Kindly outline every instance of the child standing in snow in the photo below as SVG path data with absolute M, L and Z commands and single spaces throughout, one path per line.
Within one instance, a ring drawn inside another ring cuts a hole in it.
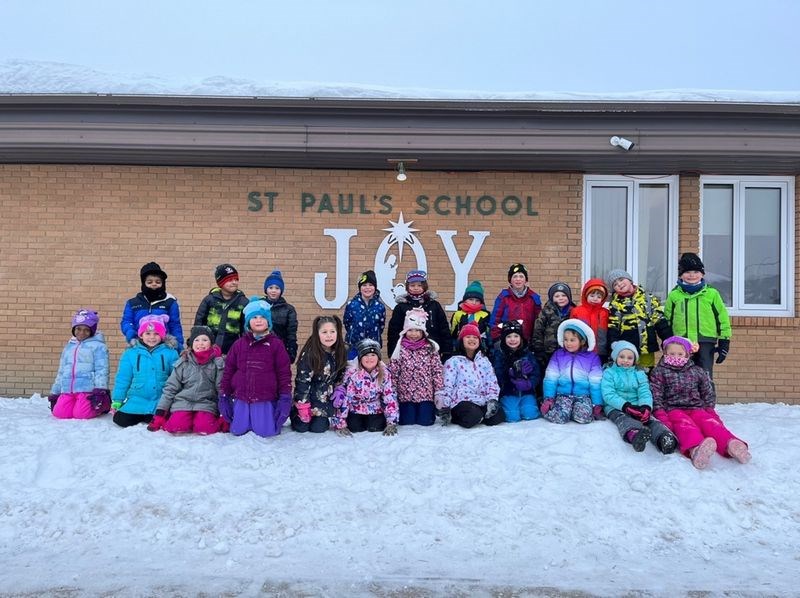
M 481 422 L 490 426 L 500 424 L 505 420 L 503 410 L 498 401 L 500 389 L 491 362 L 480 350 L 481 342 L 480 331 L 473 322 L 462 327 L 456 346 L 456 354 L 444 363 L 444 389 L 436 395 L 436 399 L 443 425 L 447 425 L 451 422 L 466 428 L 471 428 Z
M 230 424 L 230 432 L 238 437 L 252 430 L 257 436 L 268 437 L 278 435 L 289 414 L 291 403 L 291 366 L 288 354 L 281 340 L 271 332 L 271 321 L 270 304 L 258 297 L 252 297 L 243 311 L 246 334 L 234 342 L 227 356 L 220 386 L 219 410 L 224 420 Z
M 86 309 L 79 309 L 72 317 L 72 336 L 62 351 L 58 370 L 48 398 L 54 416 L 61 419 L 89 419 L 108 412 L 111 402 L 108 387 L 109 363 L 108 352 L 103 335 L 97 329 L 99 318 L 96 312 Z
M 192 432 L 203 435 L 212 434 L 218 431 L 220 427 L 218 412 L 218 390 L 222 375 L 224 364 L 219 347 L 212 345 L 212 332 L 207 326 L 196 326 L 191 329 L 189 348 L 176 364 L 165 385 L 153 419 L 148 426 L 148 430 L 155 431 L 162 429 L 174 434 Z
M 342 390 L 334 403 L 335 415 L 332 419 L 332 425 L 341 436 L 350 436 L 354 433 L 364 431 L 375 432 L 383 430 L 383 435 L 392 436 L 397 433 L 398 405 L 393 388 L 391 376 L 386 366 L 380 360 L 380 345 L 372 339 L 364 339 L 358 343 L 358 361 L 356 366 L 348 367 L 344 375 Z
M 386 321 L 386 307 L 380 297 L 380 292 L 377 288 L 377 279 L 374 271 L 369 270 L 361 274 L 358 280 L 358 291 L 345 307 L 343 323 L 346 331 L 346 341 L 348 348 L 348 359 L 352 360 L 357 357 L 357 344 L 362 340 L 368 338 L 378 342 L 382 347 L 382 337 Z
M 139 343 L 138 332 L 141 319 L 147 315 L 167 315 L 167 332 L 170 336 L 170 342 L 174 344 L 174 348 L 183 346 L 184 340 L 180 316 L 180 310 L 177 299 L 166 291 L 166 284 L 167 274 L 156 262 L 151 262 L 144 265 L 140 270 L 141 290 L 137 295 L 126 302 L 123 312 L 120 325 L 122 332 L 130 346 L 135 347 Z
M 505 413 L 506 422 L 537 419 L 540 414 L 534 393 L 541 380 L 540 370 L 537 362 L 531 352 L 522 344 L 522 321 L 510 321 L 501 324 L 500 348 L 495 349 L 493 357 L 494 369 L 500 388 L 500 402 Z
M 436 299 L 436 293 L 429 290 L 427 272 L 419 270 L 412 270 L 407 274 L 405 286 L 407 292 L 397 297 L 397 304 L 394 309 L 388 327 L 387 342 L 389 355 L 393 354 L 405 322 L 405 316 L 407 312 L 416 307 L 424 309 L 428 315 L 426 326 L 428 336 L 437 343 L 443 362 L 452 352 L 452 343 L 446 315 L 441 305 Z
M 243 309 L 248 304 L 248 300 L 244 293 L 238 289 L 239 285 L 239 275 L 235 267 L 228 263 L 218 265 L 215 270 L 215 279 L 218 286 L 210 290 L 208 295 L 202 300 L 196 313 L 194 322 L 195 326 L 205 325 L 211 329 L 213 336 L 212 343 L 220 347 L 222 354 L 226 355 L 234 343 L 244 333 Z
M 577 319 L 567 319 L 558 326 L 557 338 L 560 348 L 553 355 L 546 369 L 543 385 L 543 400 L 540 410 L 544 418 L 553 423 L 564 424 L 571 420 L 583 425 L 604 417 L 600 387 L 603 373 L 599 357 L 593 351 L 595 343 L 594 334 L 589 326 Z
M 603 304 L 608 297 L 609 292 L 603 280 L 599 278 L 591 278 L 584 284 L 581 294 L 581 304 L 572 309 L 570 317 L 579 319 L 589 325 L 595 335 L 595 351 L 600 357 L 602 362 L 606 361 L 608 354 L 608 347 L 607 338 L 609 311 Z
M 561 323 L 570 317 L 570 312 L 575 306 L 572 300 L 572 290 L 566 283 L 556 282 L 548 289 L 548 301 L 543 308 L 535 324 L 531 346 L 534 354 L 542 367 L 546 367 L 552 355 L 558 348 L 560 343 L 557 337 L 559 327 Z
M 136 345 L 125 350 L 121 356 L 112 395 L 112 407 L 115 411 L 113 418 L 114 423 L 122 427 L 127 427 L 151 421 L 162 393 L 164 385 L 179 357 L 178 353 L 170 344 L 176 344 L 174 338 L 167 334 L 167 314 L 147 315 L 140 319 L 138 331 L 139 339 Z M 169 338 L 171 343 L 165 341 Z
M 525 266 L 519 262 L 511 265 L 508 271 L 508 287 L 500 292 L 496 298 L 490 318 L 490 328 L 493 341 L 499 341 L 501 330 L 498 324 L 509 321 L 523 320 L 523 344 L 528 345 L 531 341 L 535 323 L 542 309 L 540 295 L 528 287 L 528 272 Z
M 298 325 L 296 309 L 283 298 L 285 284 L 280 271 L 275 269 L 264 281 L 264 300 L 271 305 L 272 327 L 272 332 L 282 340 L 292 363 L 294 362 L 297 356 L 297 333 Z
M 473 281 L 466 288 L 458 309 L 451 318 L 450 328 L 453 345 L 457 340 L 461 329 L 468 323 L 476 323 L 481 333 L 483 350 L 488 350 L 491 345 L 489 326 L 490 315 L 486 308 L 484 301 L 484 291 L 480 281 Z
M 428 338 L 426 328 L 427 314 L 424 310 L 417 308 L 407 312 L 404 326 L 389 365 L 389 370 L 393 380 L 399 404 L 399 425 L 415 424 L 429 426 L 435 422 L 435 396 L 443 387 L 443 369 L 436 343 Z
M 292 429 L 297 432 L 306 432 L 321 433 L 327 431 L 330 425 L 330 418 L 334 415 L 332 402 L 334 390 L 339 383 L 347 363 L 347 353 L 342 334 L 342 323 L 338 316 L 317 316 L 312 323 L 312 333 L 302 348 L 297 364 L 293 405 L 290 418 Z
M 605 414 L 611 422 L 616 425 L 623 440 L 632 445 L 635 451 L 640 452 L 644 450 L 649 439 L 664 454 L 671 454 L 677 446 L 677 439 L 658 419 L 652 416 L 653 399 L 647 376 L 644 371 L 636 366 L 638 359 L 638 350 L 628 341 L 616 341 L 611 347 L 612 364 L 604 371 L 601 386 Z
M 690 458 L 697 469 L 705 469 L 715 451 L 725 457 L 731 457 L 742 463 L 747 463 L 751 458 L 747 444 L 732 434 L 725 426 L 715 410 L 716 395 L 708 372 L 691 361 L 690 357 L 692 349 L 691 342 L 686 338 L 674 336 L 664 340 L 662 358 L 650 374 L 650 385 L 653 396 L 654 415 L 674 433 L 678 440 L 681 452 Z

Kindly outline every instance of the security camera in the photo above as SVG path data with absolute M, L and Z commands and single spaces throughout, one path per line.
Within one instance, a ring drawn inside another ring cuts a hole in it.
M 612 136 L 609 141 L 612 146 L 619 147 L 626 151 L 630 150 L 635 146 L 634 142 L 627 139 L 623 137 L 617 136 Z

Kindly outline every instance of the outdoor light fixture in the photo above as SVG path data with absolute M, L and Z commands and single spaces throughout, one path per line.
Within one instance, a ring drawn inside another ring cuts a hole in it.
M 400 161 L 397 166 L 397 171 L 396 180 L 402 182 L 407 180 L 407 175 L 405 171 L 404 162 Z
M 406 181 L 408 177 L 407 176 L 406 167 L 409 163 L 414 164 L 417 162 L 417 159 L 409 158 L 391 158 L 387 159 L 387 163 L 395 165 L 396 171 L 396 180 L 400 182 Z
M 630 150 L 634 147 L 635 143 L 623 137 L 617 136 L 612 136 L 609 141 L 611 145 L 615 147 L 619 147 L 626 151 Z

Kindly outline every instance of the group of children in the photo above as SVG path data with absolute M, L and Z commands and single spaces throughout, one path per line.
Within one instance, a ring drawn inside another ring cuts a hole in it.
M 424 271 L 412 270 L 388 324 L 388 363 L 381 361 L 386 311 L 372 270 L 360 275 L 357 294 L 346 305 L 343 322 L 337 315 L 315 317 L 311 334 L 297 356 L 297 315 L 283 297 L 285 286 L 280 271 L 273 271 L 264 281 L 264 295 L 248 299 L 238 288 L 238 271 L 230 264 L 219 265 L 214 273 L 217 285 L 199 305 L 186 350 L 183 346 L 178 300 L 166 292 L 166 274 L 154 261 L 141 267 L 141 292 L 125 304 L 120 328 L 131 346 L 122 353 L 112 395 L 108 390 L 108 354 L 95 311 L 80 309 L 72 319 L 72 337 L 63 350 L 59 370 L 49 398 L 54 416 L 61 418 L 90 418 L 113 410 L 113 422 L 123 427 L 144 423 L 153 431 L 244 434 L 250 431 L 265 437 L 279 434 L 288 418 L 293 431 L 321 433 L 331 429 L 344 436 L 365 430 L 394 436 L 398 425 L 431 425 L 437 420 L 469 427 L 543 418 L 553 423 L 586 422 L 609 418 L 625 441 L 641 452 L 650 440 L 665 455 L 679 448 L 699 468 L 704 468 L 715 451 L 745 463 L 751 458 L 746 444 L 725 428 L 716 412 L 710 363 L 724 361 L 730 346 L 730 325 L 719 293 L 704 282 L 704 266 L 696 254 L 683 254 L 679 263 L 679 279 L 664 306 L 622 270 L 612 270 L 606 280 L 587 280 L 576 307 L 570 287 L 561 281 L 549 287 L 546 305 L 528 285 L 528 272 L 523 264 L 513 264 L 508 271 L 508 287 L 497 296 L 491 313 L 486 309 L 482 285 L 476 280 L 470 284 L 449 324 Z M 296 360 L 295 385 L 291 383 L 291 364 Z M 656 366 L 653 355 L 661 349 L 664 354 Z

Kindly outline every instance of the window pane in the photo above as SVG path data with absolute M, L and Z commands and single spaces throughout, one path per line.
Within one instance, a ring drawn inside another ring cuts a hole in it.
M 780 236 L 781 230 L 780 224 L 781 190 L 774 188 L 745 188 L 745 244 L 744 249 L 745 271 L 745 285 L 744 290 L 745 302 L 749 304 L 760 304 L 779 305 L 781 301 L 781 267 L 780 260 L 781 240 Z
M 637 281 L 644 285 L 647 290 L 658 295 L 663 301 L 672 285 L 667 279 L 669 264 L 669 248 L 668 244 L 669 232 L 669 216 L 668 211 L 669 189 L 668 185 L 660 184 L 656 185 L 640 185 L 639 189 L 638 234 L 638 266 Z
M 703 191 L 702 214 L 702 254 L 706 272 L 705 277 L 706 281 L 720 292 L 724 302 L 728 306 L 732 306 L 733 254 L 733 185 L 705 185 Z
M 591 187 L 591 221 L 590 276 L 604 278 L 608 271 L 615 268 L 626 268 L 627 234 L 627 187 Z

